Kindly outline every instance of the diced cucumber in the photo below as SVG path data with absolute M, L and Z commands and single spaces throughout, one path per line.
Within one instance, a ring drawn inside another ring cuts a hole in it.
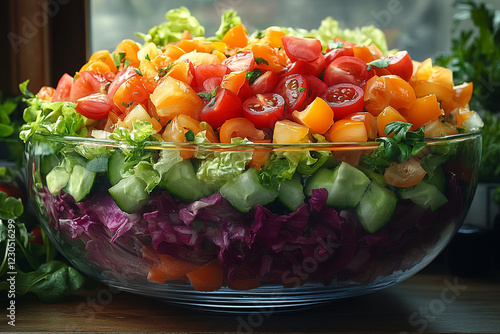
M 161 184 L 169 193 L 185 201 L 194 201 L 210 195 L 216 191 L 216 186 L 205 182 L 197 178 L 194 168 L 190 160 L 182 160 L 171 167 L 163 176 Z
M 309 196 L 312 189 L 325 188 L 328 190 L 328 196 L 326 204 L 337 209 L 348 208 L 352 208 L 356 206 L 370 183 L 370 179 L 361 171 L 345 162 L 342 162 L 339 166 L 334 169 L 333 172 L 327 169 L 320 169 L 308 179 L 306 186 L 306 191 Z
M 381 229 L 389 222 L 393 215 L 398 201 L 396 195 L 388 189 L 382 186 L 377 181 L 371 181 L 367 189 L 356 207 L 356 213 L 361 224 L 368 233 L 374 233 Z
M 435 186 L 436 186 L 439 191 L 444 194 L 446 193 L 447 183 L 445 175 L 443 170 L 441 167 L 437 167 L 434 172 L 432 176 L 427 179 L 426 182 Z
M 416 185 L 410 188 L 401 189 L 400 194 L 401 198 L 405 199 L 409 199 L 421 207 L 425 209 L 430 209 L 434 212 L 449 202 L 446 197 L 436 186 L 425 181 L 421 181 Z
M 73 168 L 68 181 L 64 190 L 73 197 L 76 202 L 82 201 L 90 192 L 94 183 L 96 173 L 88 171 L 84 166 L 77 164 Z
M 226 199 L 237 209 L 242 212 L 249 212 L 256 204 L 265 205 L 275 200 L 278 195 L 278 191 L 273 188 L 263 186 L 259 180 L 259 173 L 255 168 L 251 168 L 241 174 L 236 179 L 226 182 L 220 189 L 221 195 Z
M 278 198 L 282 204 L 292 211 L 297 210 L 300 206 L 304 204 L 305 196 L 303 187 L 301 183 L 301 178 L 299 174 L 295 174 L 292 178 L 281 183 L 278 190 Z
M 46 177 L 53 168 L 59 165 L 59 160 L 55 154 L 51 154 L 49 155 L 45 155 L 41 156 L 40 163 L 40 171 L 43 177 Z
M 138 178 L 133 176 L 129 176 L 120 180 L 117 184 L 113 186 L 108 190 L 111 195 L 120 209 L 124 211 L 129 213 L 133 213 L 138 211 L 147 203 L 149 198 L 149 194 L 145 190 L 146 186 L 145 182 Z
M 117 150 L 112 153 L 109 159 L 108 166 L 108 175 L 109 181 L 112 186 L 116 185 L 123 177 L 122 176 L 123 170 L 125 163 L 125 156 L 121 151 Z
M 47 186 L 51 194 L 57 195 L 67 184 L 69 180 L 70 175 L 64 167 L 60 166 L 56 166 L 47 174 L 46 179 Z

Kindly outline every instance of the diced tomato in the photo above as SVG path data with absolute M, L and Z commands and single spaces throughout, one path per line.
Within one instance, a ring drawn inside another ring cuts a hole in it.
M 472 82 L 468 82 L 470 83 L 465 83 L 453 87 L 454 95 L 454 100 L 458 106 L 459 107 L 464 107 L 468 105 L 473 93 L 473 86 Z
M 118 89 L 124 82 L 133 77 L 138 75 L 136 71 L 135 71 L 133 67 L 127 67 L 127 68 L 120 70 L 117 74 L 114 79 L 109 86 L 107 92 L 108 96 L 110 100 L 113 100 L 115 94 Z
M 319 76 L 324 70 L 326 65 L 324 56 L 322 54 L 313 61 L 309 62 L 304 61 L 299 59 L 289 65 L 285 72 L 285 75 L 298 74 L 306 75 L 306 74 L 314 76 Z
M 111 55 L 108 50 L 101 50 L 94 52 L 90 58 L 89 61 L 90 62 L 97 60 L 101 61 L 107 64 L 111 72 L 112 72 L 116 73 L 117 71 L 116 65 L 115 65 Z
M 390 106 L 387 106 L 377 117 L 377 126 L 379 134 L 379 137 L 388 137 L 385 133 L 385 129 L 387 125 L 388 124 L 392 122 L 399 121 L 407 123 L 408 121 L 394 108 Z M 392 137 L 392 134 L 388 135 Z
M 155 107 L 156 113 L 158 117 L 167 120 L 171 119 L 177 115 L 181 114 L 185 114 L 197 120 L 200 120 L 200 114 L 204 104 L 202 100 L 190 86 L 181 81 L 167 75 L 166 77 L 162 78 L 154 91 L 150 96 L 151 101 Z
M 215 97 L 204 106 L 201 112 L 201 120 L 207 122 L 214 128 L 220 127 L 226 120 L 237 117 L 243 117 L 243 110 L 242 103 L 239 97 L 234 93 L 231 90 L 222 88 L 217 90 Z
M 286 76 L 279 81 L 275 88 L 274 92 L 282 96 L 285 100 L 285 117 L 290 117 L 293 111 L 297 110 L 301 110 L 304 105 L 309 94 L 308 84 L 305 78 L 302 75 L 294 74 L 292 75 Z
M 328 51 L 325 55 L 325 62 L 327 67 L 331 62 L 337 58 L 344 56 L 347 56 L 354 57 L 354 53 L 352 48 L 347 48 L 343 47 L 341 48 L 333 49 Z
M 390 185 L 397 187 L 410 187 L 420 182 L 426 176 L 426 172 L 421 165 L 420 160 L 416 157 L 411 157 L 409 160 L 399 163 L 394 162 L 390 164 L 390 166 L 386 168 L 384 175 L 384 180 Z
M 237 53 L 223 61 L 221 65 L 226 65 L 230 71 L 253 71 L 256 65 L 255 62 L 253 53 L 249 51 Z
M 216 76 L 206 79 L 203 83 L 203 87 L 204 91 L 209 92 L 213 92 L 217 87 L 221 85 L 223 78 L 224 77 L 220 76 L 214 77 Z
M 368 138 L 369 139 L 376 139 L 378 134 L 377 123 L 375 116 L 368 112 L 362 111 L 361 112 L 357 112 L 350 114 L 345 117 L 345 119 L 350 119 L 350 120 L 363 122 L 365 126 Z
M 149 91 L 143 84 L 139 76 L 133 76 L 122 84 L 118 89 L 114 95 L 113 99 L 113 103 L 119 108 L 122 113 L 126 113 L 126 110 L 130 110 L 138 104 L 145 105 L 150 95 Z
M 193 64 L 188 60 L 184 60 L 186 61 L 179 61 L 174 63 L 168 72 L 167 75 L 178 80 L 182 81 L 188 85 L 192 85 L 191 84 L 194 78 L 195 68 Z
M 252 93 L 253 95 L 267 93 L 272 92 L 276 86 L 278 79 L 278 75 L 272 71 L 266 71 L 257 78 L 251 85 Z
M 139 66 L 139 60 L 137 56 L 137 54 L 140 49 L 138 44 L 134 41 L 130 39 L 125 39 L 118 45 L 115 51 L 119 53 L 124 51 L 125 55 L 124 59 L 129 61 L 130 62 L 130 66 L 137 67 Z
M 95 61 L 90 61 L 83 66 L 80 70 L 80 72 L 85 71 L 90 71 L 98 73 L 102 75 L 103 75 L 108 72 L 112 72 L 109 66 L 104 62 L 99 60 L 93 60 Z
M 356 85 L 345 83 L 337 84 L 327 88 L 320 96 L 322 99 L 326 101 L 333 111 L 335 120 L 339 120 L 352 113 L 363 111 L 364 99 L 364 94 L 363 89 Z
M 320 41 L 316 39 L 308 38 L 303 38 L 286 35 L 283 35 L 282 40 L 284 49 L 287 55 L 292 62 L 299 60 L 306 62 L 311 62 L 315 60 L 322 55 L 322 46 Z
M 222 62 L 217 54 L 201 52 L 192 51 L 182 55 L 177 60 L 174 64 L 178 62 L 187 61 L 188 61 L 194 65 L 194 66 L 208 64 L 219 64 Z
M 36 93 L 37 98 L 45 101 L 51 101 L 54 95 L 55 91 L 54 87 L 44 86 L 42 87 L 41 87 L 37 94 Z
M 197 85 L 199 86 L 203 86 L 204 82 L 208 79 L 212 77 L 221 77 L 225 75 L 228 71 L 227 66 L 219 64 L 205 64 L 203 65 L 198 65 L 194 67 L 194 73 Z
M 96 93 L 83 97 L 77 100 L 76 111 L 86 117 L 90 119 L 99 120 L 107 118 L 109 112 L 113 109 L 113 105 L 109 101 L 107 95 L 103 93 Z
M 334 121 L 334 114 L 332 109 L 329 104 L 319 97 L 318 97 L 302 111 L 294 111 L 292 115 L 295 120 L 300 123 L 309 127 L 311 132 L 314 133 L 324 134 L 332 125 Z
M 336 121 L 326 133 L 325 136 L 330 142 L 366 142 L 368 138 L 366 128 L 364 122 L 351 120 L 347 119 L 341 119 L 343 120 Z
M 241 48 L 245 47 L 248 43 L 248 39 L 247 34 L 243 25 L 244 24 L 239 24 L 230 28 L 225 34 L 221 40 L 221 42 L 225 43 L 226 44 L 228 48 Z
M 223 79 L 220 85 L 221 88 L 224 88 L 230 90 L 235 94 L 238 95 L 240 91 L 240 90 L 247 80 L 246 77 L 246 72 L 244 71 L 239 71 L 237 72 L 232 72 L 228 74 L 224 75 Z
M 286 65 L 286 61 L 280 55 L 280 51 L 274 48 L 269 45 L 260 43 L 255 43 L 251 48 L 253 55 L 255 58 L 255 68 L 265 71 L 271 70 L 277 73 L 281 73 L 285 69 Z
M 70 95 L 73 83 L 73 77 L 66 73 L 60 78 L 60 79 L 58 83 L 53 96 L 52 95 L 52 100 L 53 102 L 62 101 L 69 101 L 70 97 Z
M 42 245 L 44 244 L 42 233 L 40 226 L 36 226 L 36 227 L 32 229 L 29 235 L 29 239 L 28 239 L 31 244 L 35 244 Z
M 353 47 L 352 48 L 354 57 L 359 59 L 366 63 L 373 61 L 373 56 L 370 50 L 367 46 L 355 46 Z
M 236 137 L 245 138 L 253 142 L 260 142 L 264 140 L 266 135 L 262 130 L 257 129 L 251 121 L 246 118 L 240 117 L 229 119 L 222 124 L 219 131 L 221 143 L 231 143 L 231 139 Z
M 284 110 L 285 101 L 281 95 L 274 93 L 265 93 L 263 94 L 258 94 L 245 100 L 243 104 L 243 116 L 251 121 L 258 129 L 269 129 L 273 127 L 276 122 L 282 118 Z
M 84 97 L 95 93 L 104 92 L 104 88 L 108 82 L 106 78 L 100 74 L 95 72 L 89 71 L 78 72 L 71 89 L 70 96 L 71 101 L 75 102 L 79 99 Z
M 273 143 L 285 144 L 288 143 L 298 143 L 308 141 L 309 129 L 310 128 L 306 126 L 286 119 L 285 120 L 281 120 L 275 123 L 273 135 Z
M 396 75 L 379 76 L 375 76 L 368 81 L 365 88 L 364 100 L 365 100 L 364 108 L 375 116 L 377 116 L 385 107 L 390 106 L 398 110 L 402 108 L 407 109 L 415 102 L 416 97 L 415 92 L 408 82 Z
M 325 71 L 324 78 L 325 83 L 329 86 L 341 83 L 350 83 L 359 86 L 363 86 L 370 78 L 372 76 L 372 72 L 367 70 L 367 63 L 355 57 L 343 56 L 335 59 L 329 64 Z
M 315 76 L 311 75 L 303 75 L 303 76 L 306 80 L 310 92 L 310 96 L 311 102 L 316 97 L 321 95 L 328 87 L 322 80 Z
M 414 130 L 422 126 L 428 122 L 436 119 L 443 115 L 440 105 L 435 95 L 431 94 L 417 99 L 407 111 L 401 111 L 401 114 L 406 118 L 408 122 L 412 124 L 411 130 Z

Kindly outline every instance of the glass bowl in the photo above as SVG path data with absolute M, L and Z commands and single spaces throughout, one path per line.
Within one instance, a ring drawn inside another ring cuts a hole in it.
M 151 142 L 139 148 L 118 141 L 36 134 L 26 144 L 30 195 L 42 225 L 61 253 L 77 268 L 86 274 L 112 287 L 182 305 L 223 312 L 242 311 L 269 307 L 277 311 L 294 309 L 372 292 L 392 285 L 413 275 L 430 263 L 443 249 L 461 226 L 475 192 L 481 151 L 481 133 L 476 132 L 426 140 L 427 145 L 417 157 L 427 173 L 415 186 L 396 187 L 384 183 L 384 161 L 374 162 L 379 142 L 357 143 L 274 144 L 187 144 Z M 249 167 L 255 154 L 273 154 L 273 168 Z

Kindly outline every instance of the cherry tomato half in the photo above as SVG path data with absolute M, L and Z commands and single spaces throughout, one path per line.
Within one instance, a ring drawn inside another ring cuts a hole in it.
M 209 101 L 202 110 L 201 115 L 201 120 L 206 122 L 214 128 L 220 127 L 226 120 L 237 117 L 242 117 L 243 115 L 242 103 L 239 97 L 234 93 L 228 89 L 218 88 L 214 98 Z
M 253 95 L 267 93 L 273 91 L 276 85 L 278 80 L 278 76 L 275 72 L 271 71 L 267 71 L 262 74 L 251 84 L 251 88 Z
M 285 99 L 281 95 L 274 93 L 266 93 L 264 94 L 258 94 L 245 100 L 243 104 L 243 116 L 249 120 L 259 129 L 265 129 L 272 128 L 276 122 L 282 118 L 284 110 Z
M 79 99 L 89 95 L 103 91 L 105 86 L 108 81 L 104 76 L 98 73 L 90 71 L 83 71 L 79 72 L 75 79 L 71 89 L 70 96 L 71 101 L 75 102 Z
M 425 169 L 421 165 L 419 159 L 415 157 L 411 157 L 409 160 L 399 163 L 394 162 L 390 164 L 390 166 L 386 168 L 384 175 L 384 180 L 389 184 L 396 187 L 410 187 L 417 184 L 425 177 L 426 173 Z
M 252 52 L 248 51 L 249 52 L 241 52 L 234 55 L 226 59 L 222 63 L 222 65 L 225 65 L 231 72 L 235 71 L 253 71 L 256 65 L 255 63 L 254 56 Z
M 198 65 L 194 67 L 194 74 L 196 82 L 199 86 L 203 86 L 204 82 L 208 79 L 212 77 L 221 77 L 225 75 L 228 71 L 227 66 L 218 64 L 201 64 L 203 65 Z
M 341 83 L 350 83 L 359 86 L 363 86 L 370 78 L 373 74 L 371 70 L 370 73 L 367 68 L 367 64 L 363 61 L 357 58 L 348 56 L 343 56 L 335 59 L 329 64 L 325 71 L 324 78 L 325 83 L 329 86 Z
M 354 53 L 352 48 L 351 47 L 347 48 L 343 47 L 341 48 L 333 49 L 328 51 L 325 55 L 325 61 L 327 66 L 334 60 L 337 58 L 344 56 L 349 56 L 354 57 Z
M 413 63 L 407 51 L 400 51 L 394 54 L 386 56 L 385 59 L 389 59 L 389 64 L 387 69 L 391 74 L 396 75 L 407 81 L 409 81 L 412 75 L 413 71 Z
M 285 116 L 290 117 L 293 111 L 303 108 L 309 94 L 309 88 L 306 79 L 301 75 L 297 74 L 293 74 L 283 77 L 278 83 L 275 88 L 274 92 L 280 95 L 284 98 L 285 102 Z
M 90 119 L 99 120 L 107 118 L 109 112 L 113 109 L 113 105 L 109 101 L 107 95 L 103 93 L 96 93 L 81 98 L 77 100 L 76 111 L 86 117 Z
M 304 61 L 300 59 L 290 64 L 285 73 L 288 75 L 295 74 L 300 74 L 305 75 L 307 74 L 315 76 L 319 76 L 324 70 L 326 65 L 325 61 L 325 57 L 321 54 L 318 58 L 313 61 L 309 62 Z
M 320 41 L 316 39 L 310 38 L 303 38 L 285 35 L 282 38 L 282 40 L 284 49 L 287 55 L 292 62 L 299 60 L 306 62 L 311 62 L 315 60 L 322 55 L 322 46 Z
M 319 96 L 328 103 L 334 112 L 334 119 L 337 121 L 352 113 L 363 111 L 364 99 L 364 93 L 362 88 L 356 85 L 348 83 L 341 83 L 329 87 Z

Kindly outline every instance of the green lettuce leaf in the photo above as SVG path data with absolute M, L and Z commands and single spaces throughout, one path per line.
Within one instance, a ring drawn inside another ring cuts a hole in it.
M 199 166 L 197 172 L 197 176 L 200 180 L 219 185 L 221 185 L 230 180 L 234 179 L 244 171 L 248 162 L 252 159 L 253 151 L 251 150 L 242 150 L 240 151 L 235 150 L 227 152 L 223 151 L 205 152 L 201 153 L 204 157 Z M 237 137 L 232 139 L 233 144 L 247 145 L 253 143 L 248 140 Z
M 91 125 L 94 121 L 87 118 L 76 111 L 76 104 L 69 102 L 54 102 L 46 101 L 35 98 L 24 100 L 28 105 L 23 114 L 24 121 L 26 122 L 21 128 L 20 137 L 23 141 L 27 141 L 35 132 L 55 134 L 65 136 L 71 136 L 86 137 L 88 133 L 87 125 Z
M 24 208 L 21 200 L 13 197 L 7 197 L 7 193 L 0 191 L 0 219 L 8 220 L 9 219 L 15 219 L 21 216 L 24 210 Z
M 141 38 L 147 43 L 152 42 L 159 46 L 162 46 L 170 43 L 179 41 L 182 35 L 185 30 L 189 31 L 194 37 L 203 37 L 205 32 L 204 28 L 190 12 L 186 7 L 182 6 L 179 8 L 169 10 L 166 14 L 166 21 L 150 29 L 148 34 L 138 33 L 136 35 Z
M 235 10 L 227 10 L 222 14 L 221 19 L 221 23 L 219 28 L 216 32 L 214 38 L 210 38 L 210 40 L 213 40 L 220 41 L 224 36 L 228 30 L 237 25 L 242 24 L 242 21 Z

